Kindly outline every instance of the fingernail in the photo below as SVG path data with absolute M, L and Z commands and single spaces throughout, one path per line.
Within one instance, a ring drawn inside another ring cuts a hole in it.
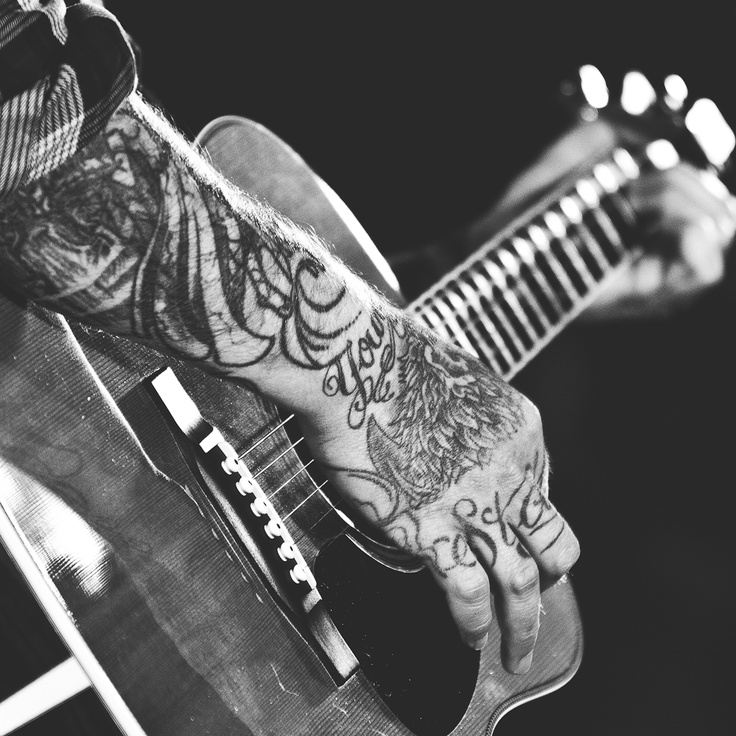
M 533 651 L 519 661 L 516 670 L 516 674 L 526 674 L 530 669 L 532 664 L 533 656 Z
M 479 651 L 484 648 L 488 641 L 488 634 L 485 635 L 478 639 L 472 642 L 470 642 L 470 646 L 474 649 Z

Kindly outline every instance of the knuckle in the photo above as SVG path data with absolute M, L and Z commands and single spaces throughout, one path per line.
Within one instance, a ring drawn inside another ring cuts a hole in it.
M 482 572 L 470 571 L 464 575 L 453 578 L 450 582 L 448 592 L 466 605 L 476 607 L 481 607 L 486 605 L 490 597 L 490 586 L 487 576 Z
M 539 573 L 535 564 L 529 564 L 521 567 L 513 572 L 508 581 L 508 586 L 512 595 L 518 598 L 527 599 L 537 595 L 539 588 Z
M 481 648 L 477 645 L 486 635 L 492 620 L 492 613 L 489 581 L 485 574 L 469 574 L 465 573 L 450 580 L 446 590 L 451 610 L 463 637 L 467 643 L 475 648 Z
M 530 400 L 525 397 L 521 403 L 522 423 L 527 441 L 536 445 L 543 443 L 543 431 L 542 420 L 540 412 L 536 405 Z

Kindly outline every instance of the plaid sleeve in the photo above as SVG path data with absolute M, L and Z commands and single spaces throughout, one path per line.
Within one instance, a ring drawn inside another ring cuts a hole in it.
M 63 0 L 0 0 L 0 198 L 51 170 L 73 155 L 103 128 L 112 114 L 135 88 L 136 74 L 134 57 L 126 35 L 114 17 L 98 5 L 84 4 L 67 5 Z

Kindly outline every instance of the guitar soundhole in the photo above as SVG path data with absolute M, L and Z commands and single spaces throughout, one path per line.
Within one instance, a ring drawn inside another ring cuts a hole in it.
M 459 722 L 467 709 L 475 689 L 479 666 L 479 654 L 462 643 L 451 619 L 443 595 L 427 571 L 399 572 L 382 564 L 368 555 L 345 536 L 337 538 L 320 552 L 314 569 L 319 588 L 332 618 L 359 661 L 363 672 L 392 711 L 416 736 L 447 736 Z

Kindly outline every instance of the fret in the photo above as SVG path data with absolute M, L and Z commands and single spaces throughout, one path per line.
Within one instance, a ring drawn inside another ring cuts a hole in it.
M 539 225 L 533 224 L 528 227 L 529 236 L 537 247 L 539 253 L 543 258 L 538 259 L 541 268 L 546 267 L 556 280 L 560 287 L 557 293 L 563 305 L 565 314 L 576 304 L 573 298 L 576 291 L 568 275 L 564 270 L 558 259 L 551 257 L 551 242 L 545 231 Z
M 457 343 L 457 339 L 455 334 L 451 329 L 447 318 L 443 315 L 442 310 L 438 310 L 437 305 L 433 300 L 424 305 L 421 311 L 417 314 L 431 330 L 441 338 L 453 343 Z M 445 311 L 448 308 L 444 307 Z
M 601 208 L 604 213 L 609 217 L 618 231 L 624 244 L 625 250 L 628 251 L 631 239 L 638 225 L 638 221 L 637 216 L 628 198 L 626 189 L 621 188 L 609 193 L 603 198 Z
M 617 263 L 626 252 L 625 246 L 616 227 L 601 207 L 601 191 L 588 179 L 583 179 L 577 183 L 576 190 L 588 208 L 583 215 L 589 215 L 601 231 L 603 243 L 613 248 Z
M 566 215 L 569 216 L 568 235 L 578 246 L 582 257 L 588 261 L 590 266 L 595 266 L 595 272 L 591 267 L 591 271 L 599 281 L 611 270 L 612 265 L 618 263 L 618 257 L 615 251 L 610 252 L 610 257 L 600 243 L 600 239 L 588 226 L 585 220 L 583 210 L 573 197 L 562 199 L 561 204 L 565 209 Z
M 593 167 L 593 176 L 606 194 L 611 194 L 619 190 L 620 186 L 628 181 L 624 178 L 620 177 L 616 175 L 616 170 L 612 169 L 609 161 L 605 161 L 597 164 Z
M 632 181 L 628 177 L 624 169 L 617 165 L 613 159 L 609 159 L 596 165 L 593 170 L 593 175 L 608 196 L 621 194 L 622 187 L 626 186 Z M 632 226 L 636 225 L 637 219 L 633 209 L 627 202 L 627 208 L 621 212 L 628 226 Z
M 503 306 L 507 302 L 506 295 L 506 279 L 500 268 L 491 262 L 485 264 L 487 270 L 491 276 L 492 282 L 496 287 L 500 294 L 500 298 L 495 301 L 491 308 L 489 316 L 496 318 L 502 329 L 508 336 L 506 342 L 515 348 L 516 352 L 519 357 L 525 353 L 526 349 L 523 343 L 519 338 L 516 328 L 512 325 L 509 319 L 503 310 Z M 466 289 L 470 292 L 470 287 L 466 285 Z
M 510 291 L 511 295 L 527 317 L 530 325 L 534 319 L 540 324 L 533 330 L 541 337 L 552 328 L 552 324 L 534 295 L 527 282 L 522 276 L 520 263 L 506 248 L 497 248 L 496 255 L 501 264 L 514 281 L 514 286 L 518 289 L 528 307 L 525 308 L 520 298 L 518 298 L 515 291 Z
M 535 337 L 544 334 L 533 326 L 517 295 L 512 287 L 508 282 L 508 277 L 504 276 L 503 281 L 503 286 L 500 286 L 502 298 L 512 311 L 520 325 L 529 345 L 533 345 L 535 341 Z M 483 293 L 493 289 L 491 282 L 487 281 L 483 275 L 475 269 L 471 269 L 468 275 L 472 279 L 476 286 L 478 292 Z M 518 273 L 518 265 L 516 265 L 516 273 Z M 515 277 L 511 272 L 509 275 L 513 278 Z M 501 274 L 503 275 L 502 271 L 498 269 Z
M 506 349 L 506 339 L 501 334 L 494 323 L 492 315 L 498 306 L 485 297 L 490 284 L 481 285 L 475 290 L 468 284 L 461 279 L 457 284 L 463 296 L 472 307 L 473 311 L 473 317 L 474 333 L 480 342 L 484 352 L 490 349 L 492 356 L 495 349 L 501 351 L 506 362 L 510 364 L 514 359 Z
M 568 223 L 567 231 L 569 236 L 571 226 L 580 234 L 586 245 L 586 249 L 582 253 L 591 256 L 600 273 L 601 276 L 607 273 L 611 265 L 602 248 L 599 247 L 597 240 L 587 227 L 584 221 L 583 214 L 583 210 L 580 206 L 576 197 L 568 195 L 560 200 L 559 205 L 560 209 Z
M 630 230 L 636 227 L 638 223 L 638 218 L 631 204 L 622 189 L 638 177 L 641 169 L 631 155 L 623 149 L 617 149 L 610 160 L 605 163 L 606 167 L 618 183 L 616 190 L 610 193 L 610 202 L 618 211 L 624 223 L 625 229 Z
M 596 165 L 593 170 L 593 176 L 601 186 L 605 193 L 601 201 L 601 207 L 611 218 L 620 234 L 628 232 L 637 225 L 637 217 L 630 203 L 620 190 L 632 181 L 627 177 L 625 171 L 618 167 L 613 160 L 607 160 Z
M 619 191 L 608 196 L 607 201 L 616 211 L 622 221 L 623 227 L 619 229 L 623 232 L 630 232 L 637 226 L 636 215 L 632 206 L 628 199 L 623 192 Z
M 623 174 L 627 182 L 633 181 L 638 178 L 641 172 L 640 167 L 629 151 L 623 148 L 617 148 L 611 156 L 612 160 Z
M 433 309 L 431 303 L 427 303 L 415 311 L 415 316 L 419 317 L 431 330 L 440 336 L 452 341 L 452 337 L 445 325 Z
M 449 334 L 451 340 L 469 352 L 477 357 L 477 353 L 474 347 L 470 342 L 466 334 L 457 321 L 456 315 L 442 297 L 444 292 L 440 291 L 439 296 L 435 296 L 433 302 L 433 306 L 439 314 Z
M 597 283 L 596 279 L 588 269 L 582 256 L 567 233 L 567 228 L 559 215 L 553 211 L 548 211 L 544 216 L 545 223 L 556 240 L 560 245 L 574 272 L 579 276 L 582 288 L 577 289 L 581 295 L 588 293 Z
M 530 277 L 531 282 L 538 286 L 548 306 L 550 315 L 549 321 L 554 325 L 564 316 L 565 311 L 556 294 L 544 276 L 536 267 L 536 255 L 534 250 L 525 238 L 514 236 L 508 241 L 514 248 L 527 268 L 526 272 Z M 537 299 L 538 302 L 544 310 L 544 304 Z M 524 278 L 524 273 L 520 278 Z
M 443 319 L 439 316 L 438 311 L 443 312 L 446 316 L 450 315 L 448 306 L 444 304 L 438 308 L 436 295 L 432 299 L 414 311 L 415 316 L 422 320 L 434 333 L 443 338 L 458 345 L 475 356 L 485 360 L 490 367 L 497 372 L 502 373 L 504 369 L 498 361 L 493 353 L 482 349 L 480 354 L 465 334 L 461 338 L 449 328 L 449 322 L 453 322 L 452 317 Z
M 450 290 L 446 291 L 453 302 L 454 308 L 465 310 L 470 324 L 471 339 L 478 344 L 475 353 L 479 358 L 481 352 L 485 354 L 490 349 L 492 355 L 495 348 L 503 358 L 506 364 L 510 365 L 515 361 L 507 347 L 507 341 L 505 337 L 501 335 L 499 331 L 495 329 L 491 321 L 493 315 L 488 315 L 487 326 L 487 336 L 480 334 L 478 330 L 478 320 L 471 317 L 470 312 L 470 305 L 459 296 Z M 457 281 L 452 285 L 461 286 Z
M 489 336 L 494 343 L 508 346 L 514 337 L 524 336 L 509 322 L 507 317 L 499 312 L 507 298 L 487 275 L 471 268 L 460 280 L 466 293 L 471 293 L 475 289 L 476 299 L 481 311 L 478 316 L 482 319 L 481 326 L 490 332 Z M 520 356 L 528 349 L 522 340 L 515 343 L 516 350 Z M 516 360 L 507 350 L 504 358 L 511 363 Z M 533 340 L 530 335 L 526 335 L 529 342 L 533 344 Z M 488 270 L 488 264 L 484 262 L 483 266 Z M 480 264 L 475 264 L 475 269 L 479 268 Z

